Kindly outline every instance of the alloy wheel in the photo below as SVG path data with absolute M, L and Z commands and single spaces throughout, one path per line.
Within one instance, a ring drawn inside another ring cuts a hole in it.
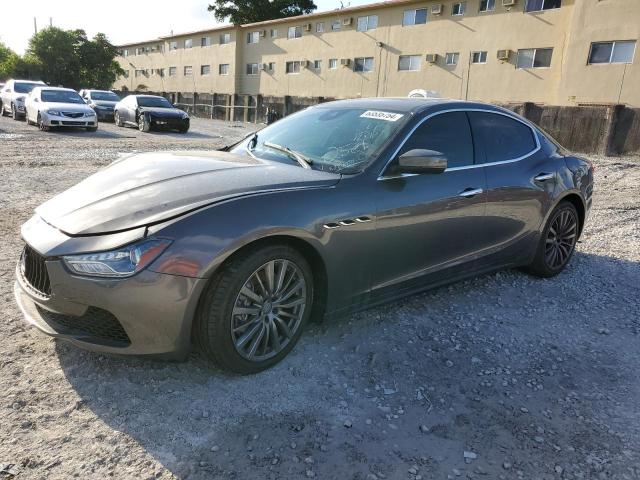
M 557 212 L 551 223 L 546 239 L 545 250 L 545 261 L 548 266 L 554 270 L 563 267 L 569 259 L 575 246 L 578 232 L 578 221 L 574 212 L 568 209 L 564 209 Z
M 272 358 L 284 349 L 295 335 L 301 325 L 307 302 L 307 286 L 302 271 L 295 263 L 284 259 L 277 259 L 267 262 L 250 275 L 243 285 L 235 300 L 231 316 L 231 334 L 236 351 L 245 359 L 256 362 Z

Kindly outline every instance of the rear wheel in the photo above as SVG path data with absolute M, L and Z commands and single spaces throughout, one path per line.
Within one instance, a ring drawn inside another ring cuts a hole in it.
M 15 104 L 12 103 L 12 117 L 15 121 L 19 120 L 19 116 Z
M 119 127 L 123 127 L 124 125 L 124 124 L 118 112 L 116 111 L 114 115 L 114 123 Z
M 542 277 L 551 277 L 556 275 L 564 269 L 573 255 L 579 232 L 579 218 L 575 206 L 569 202 L 563 200 L 554 210 L 548 220 L 539 242 L 534 260 L 527 268 L 531 274 Z
M 195 338 L 201 349 L 208 357 L 224 369 L 243 374 L 257 373 L 278 363 L 291 351 L 299 339 L 311 313 L 314 289 L 313 278 L 309 264 L 299 252 L 285 245 L 276 245 L 248 251 L 231 260 L 212 280 L 201 301 L 194 332 Z

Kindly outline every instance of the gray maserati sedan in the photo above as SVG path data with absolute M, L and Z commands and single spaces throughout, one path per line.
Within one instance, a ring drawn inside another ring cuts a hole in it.
M 241 373 L 257 372 L 276 364 L 292 350 L 309 319 L 339 316 L 474 275 L 517 266 L 543 278 L 560 273 L 569 262 L 592 204 L 593 168 L 590 163 L 567 152 L 550 137 L 520 116 L 493 105 L 440 99 L 380 98 L 339 101 L 318 105 L 285 118 L 234 144 L 215 151 L 143 153 L 123 158 L 38 207 L 21 231 L 25 246 L 16 269 L 15 297 L 27 321 L 47 334 L 99 352 L 185 358 L 193 344 L 222 368 Z

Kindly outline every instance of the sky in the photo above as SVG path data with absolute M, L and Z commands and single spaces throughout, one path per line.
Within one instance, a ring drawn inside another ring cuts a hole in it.
M 11 0 L 3 9 L 7 19 L 12 21 L 0 21 L 0 40 L 17 53 L 23 54 L 34 31 L 34 16 L 39 29 L 48 26 L 51 18 L 54 26 L 66 29 L 84 29 L 90 37 L 99 32 L 105 33 L 111 42 L 117 44 L 141 41 L 169 34 L 204 29 L 217 23 L 211 13 L 207 12 L 207 7 L 210 2 L 199 0 L 160 1 L 156 0 L 111 0 L 107 2 L 92 0 Z M 315 0 L 319 12 L 340 8 L 340 0 Z M 371 3 L 377 0 L 344 0 L 344 6 Z

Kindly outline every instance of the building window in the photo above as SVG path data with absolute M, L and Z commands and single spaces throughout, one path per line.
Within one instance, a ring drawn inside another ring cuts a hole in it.
M 401 71 L 419 71 L 420 69 L 421 55 L 407 55 L 399 57 L 398 70 Z
M 271 72 L 275 72 L 275 62 L 269 62 L 268 65 L 268 70 Z
M 487 59 L 487 51 L 475 51 L 477 52 L 472 52 L 472 63 L 477 64 L 482 64 L 486 63 Z
M 636 44 L 636 41 L 611 41 L 609 42 L 596 42 L 592 43 L 588 61 L 589 64 L 629 63 L 633 62 Z
M 485 12 L 494 11 L 495 9 L 495 0 L 481 0 L 480 2 L 480 6 L 479 11 L 481 12 Z
M 541 49 L 519 49 L 517 57 L 516 68 L 526 69 L 531 68 L 550 68 L 553 49 L 551 48 L 543 48 Z
M 162 69 L 158 69 L 157 71 L 158 73 L 161 77 L 165 77 L 165 73 L 166 71 L 163 67 Z
M 329 59 L 329 69 L 333 70 L 338 68 L 337 67 L 338 63 L 338 59 L 335 58 Z
M 445 64 L 448 65 L 457 65 L 458 63 L 459 57 L 459 53 L 457 52 L 450 52 L 445 54 Z
M 229 73 L 229 64 L 219 64 L 219 75 L 228 75 Z
M 340 20 L 336 20 L 331 23 L 331 30 L 334 31 L 340 30 L 342 26 L 342 24 Z
M 185 66 L 184 69 L 184 76 L 192 76 L 193 74 L 193 67 L 191 66 Z
M 177 72 L 177 67 L 169 67 L 169 76 L 176 76 Z
M 258 31 L 254 31 L 256 32 L 248 32 L 247 35 L 247 43 L 250 44 L 257 44 L 259 41 L 259 37 L 260 35 Z
M 124 49 L 122 52 L 122 56 L 124 57 L 128 57 L 129 53 L 128 49 Z
M 229 33 L 224 33 L 220 35 L 220 44 L 229 44 L 231 41 L 231 34 Z
M 247 75 L 257 75 L 259 70 L 258 67 L 258 63 L 249 63 L 248 62 L 246 71 Z
M 193 40 L 191 39 L 186 39 L 184 42 L 184 47 L 185 49 L 192 48 L 193 44 Z
M 323 33 L 325 30 L 324 22 L 320 22 L 316 23 L 316 33 Z
M 321 70 L 322 61 L 320 60 L 314 60 L 313 65 L 314 70 L 319 71 Z
M 466 10 L 466 2 L 457 2 L 459 3 L 454 3 L 452 6 L 452 15 L 455 16 L 463 16 Z
M 527 0 L 525 6 L 525 12 L 531 12 L 547 10 L 551 9 L 560 8 L 561 6 L 561 0 Z
M 206 47 L 211 46 L 211 37 L 202 37 L 201 40 L 201 47 Z
M 125 78 L 129 78 L 129 70 L 125 70 L 123 74 L 124 79 Z
M 300 26 L 292 26 L 288 28 L 288 39 L 300 38 L 302 35 L 302 27 Z
M 300 73 L 300 61 L 289 61 L 291 62 L 286 62 L 286 74 L 296 74 Z
M 144 47 L 138 47 L 136 50 L 136 54 L 139 55 L 143 54 L 145 52 Z
M 210 65 L 201 65 L 201 75 L 209 75 L 210 73 Z
M 403 26 L 407 26 L 421 24 L 425 24 L 427 21 L 427 8 L 419 9 L 408 10 L 404 11 L 403 22 Z
M 366 16 L 358 17 L 357 22 L 357 31 L 366 31 L 375 29 L 378 25 L 378 15 L 370 15 Z
M 277 38 L 278 34 L 278 30 L 276 29 L 271 29 L 270 32 L 270 37 L 273 38 Z
M 354 59 L 354 71 L 359 72 L 371 72 L 373 69 L 374 61 L 373 57 L 359 57 Z
M 174 51 L 177 50 L 178 46 L 178 42 L 176 41 L 172 41 L 170 42 L 169 43 L 169 49 L 170 51 Z

